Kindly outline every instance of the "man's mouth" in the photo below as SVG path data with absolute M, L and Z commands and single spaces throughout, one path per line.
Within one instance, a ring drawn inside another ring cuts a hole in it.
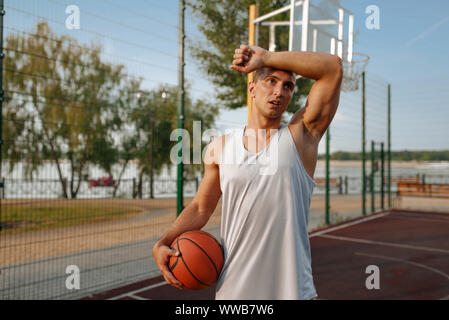
M 273 101 L 269 101 L 269 103 L 276 106 L 280 106 L 281 105 L 280 101 L 276 100 L 271 100 Z

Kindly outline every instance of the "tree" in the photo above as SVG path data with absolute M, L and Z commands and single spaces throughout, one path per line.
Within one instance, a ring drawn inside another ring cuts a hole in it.
M 124 66 L 105 63 L 100 59 L 101 47 L 91 43 L 90 47 L 82 47 L 75 40 L 64 35 L 58 36 L 52 32 L 47 23 L 41 22 L 36 26 L 36 30 L 26 35 L 12 34 L 7 37 L 6 44 L 9 50 L 5 62 L 5 84 L 7 96 L 4 112 L 5 116 L 4 136 L 6 142 L 3 149 L 3 157 L 9 161 L 11 172 L 17 162 L 25 160 L 27 176 L 31 177 L 44 160 L 50 159 L 54 161 L 62 187 L 64 197 L 75 199 L 89 163 L 97 161 L 96 157 L 106 151 L 111 152 L 113 143 L 112 132 L 121 127 L 120 108 L 128 95 L 127 79 L 123 71 Z M 69 159 L 70 165 L 69 187 L 66 185 L 67 179 L 62 171 L 61 159 Z
M 149 90 L 139 99 L 137 93 L 142 92 L 142 79 L 133 77 L 125 73 L 125 66 L 105 63 L 101 58 L 102 49 L 99 45 L 80 46 L 76 40 L 64 35 L 57 36 L 43 21 L 37 25 L 35 30 L 26 35 L 12 34 L 7 37 L 6 44 L 8 54 L 5 60 L 5 80 L 6 102 L 4 108 L 4 119 L 3 134 L 5 141 L 2 149 L 3 159 L 8 160 L 10 172 L 18 162 L 24 162 L 26 170 L 25 175 L 30 178 L 46 160 L 52 160 L 56 167 L 64 198 L 76 198 L 82 182 L 88 174 L 89 165 L 97 165 L 113 176 L 114 170 L 119 165 L 113 196 L 115 196 L 123 174 L 130 160 L 138 160 L 140 186 L 144 175 L 152 177 L 152 172 L 159 174 L 164 165 L 170 165 L 170 149 L 176 142 L 170 142 L 170 133 L 177 127 L 177 86 L 167 86 Z M 203 100 L 193 101 L 189 94 L 187 85 L 185 106 L 186 128 L 191 134 L 193 120 L 200 120 L 204 129 L 211 127 L 219 110 Z M 185 176 L 193 176 L 200 168 L 200 164 L 189 166 Z M 68 160 L 70 164 L 69 177 L 65 176 L 61 165 L 63 160 Z M 150 151 L 154 160 L 149 165 Z M 168 98 L 163 98 L 163 90 Z
M 170 135 L 177 127 L 177 106 L 178 86 L 162 85 L 154 90 L 141 92 L 138 103 L 130 114 L 131 123 L 135 125 L 136 134 L 137 138 L 135 148 L 135 157 L 138 161 L 138 182 L 139 196 L 141 196 L 141 190 L 144 176 L 149 176 L 151 185 L 153 175 L 160 174 L 163 168 L 172 166 L 170 155 L 171 150 L 177 141 L 170 141 Z M 193 121 L 200 121 L 202 131 L 211 128 L 218 113 L 219 108 L 203 100 L 192 101 L 189 91 L 189 86 L 186 84 L 185 107 L 185 128 L 189 133 L 191 141 L 193 137 Z M 187 165 L 184 178 L 189 179 L 194 177 L 201 168 L 201 164 L 194 164 L 191 160 L 191 164 Z M 193 147 L 193 143 L 190 143 L 190 153 L 192 161 Z M 201 151 L 205 147 L 205 143 L 201 141 Z M 151 134 L 153 143 L 151 148 Z
M 217 98 L 225 108 L 232 109 L 240 108 L 246 105 L 246 94 L 247 88 L 246 75 L 228 69 L 231 63 L 235 48 L 248 42 L 248 9 L 250 4 L 254 4 L 254 0 L 230 0 L 226 1 L 214 0 L 197 0 L 189 5 L 199 20 L 198 28 L 204 35 L 207 41 L 203 43 L 198 41 L 190 41 L 189 47 L 192 55 L 199 63 L 199 67 L 210 79 L 217 88 Z M 290 104 L 286 110 L 291 113 L 296 112 L 304 102 L 303 98 L 307 95 L 313 83 L 310 79 L 299 78 L 296 83 L 296 88 Z M 258 0 L 260 16 L 289 4 L 291 0 Z M 288 32 L 277 27 L 276 36 L 278 43 L 278 50 L 288 50 Z M 259 28 L 259 45 L 268 49 L 268 28 Z M 289 20 L 288 13 L 282 13 L 280 19 Z

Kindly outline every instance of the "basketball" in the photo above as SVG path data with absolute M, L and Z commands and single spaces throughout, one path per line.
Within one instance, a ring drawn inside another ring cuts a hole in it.
M 222 248 L 219 242 L 210 234 L 204 231 L 198 230 L 186 232 L 177 237 L 172 243 L 170 247 L 177 250 L 180 254 L 178 257 L 171 256 L 169 262 L 169 268 L 175 277 L 183 284 L 185 288 L 196 290 L 204 289 L 209 287 L 217 281 L 223 265 L 224 260 Z

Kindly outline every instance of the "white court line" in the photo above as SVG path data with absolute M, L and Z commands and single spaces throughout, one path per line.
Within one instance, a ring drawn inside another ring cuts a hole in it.
M 164 281 L 159 283 L 158 283 L 133 291 L 122 294 L 118 296 L 113 297 L 106 300 L 116 300 L 124 297 L 131 296 L 138 293 L 148 290 L 165 285 L 169 285 Z
M 408 219 L 418 220 L 422 221 L 437 222 L 449 223 L 449 219 L 443 218 L 423 218 L 422 219 L 423 215 L 419 216 L 415 215 L 416 216 L 411 215 L 407 216 L 406 214 L 398 213 L 400 214 L 396 213 L 393 215 L 391 215 L 391 218 Z
M 415 266 L 423 268 L 441 275 L 444 276 L 448 281 L 449 279 L 449 275 L 435 268 L 430 267 L 423 264 L 418 263 L 402 259 L 384 256 L 382 255 L 369 254 L 358 252 L 354 252 L 355 255 L 372 257 L 384 259 L 393 261 L 397 261 L 401 262 Z M 449 299 L 449 295 L 439 299 L 440 300 L 445 300 Z
M 141 297 L 134 295 L 129 295 L 128 297 L 138 300 L 152 300 L 150 299 L 149 299 Z
M 379 241 L 375 241 L 355 238 L 344 237 L 340 236 L 326 235 L 320 235 L 320 237 L 332 239 L 352 242 L 368 244 L 380 245 L 387 246 L 402 248 L 417 250 L 435 252 L 449 254 L 449 250 L 433 248 L 429 247 L 417 246 L 403 244 L 391 243 Z
M 338 230 L 354 225 L 368 221 L 389 215 L 390 213 L 386 212 L 388 213 L 381 213 L 374 216 L 371 216 L 361 219 L 341 225 L 321 231 L 315 232 L 317 233 L 313 233 L 308 237 L 311 238 L 316 236 L 320 236 L 324 234 Z

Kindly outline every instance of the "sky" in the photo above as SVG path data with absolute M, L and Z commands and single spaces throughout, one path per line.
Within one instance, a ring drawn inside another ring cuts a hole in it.
M 391 84 L 392 118 L 392 150 L 430 150 L 449 149 L 449 129 L 447 124 L 449 119 L 449 72 L 447 35 L 449 31 L 449 0 L 430 0 L 426 2 L 413 0 L 341 0 L 341 5 L 354 14 L 356 37 L 353 51 L 368 54 L 370 58 L 367 68 L 367 141 L 386 142 L 386 85 Z M 165 84 L 177 85 L 178 53 L 178 0 L 136 0 L 124 1 L 116 0 L 17 0 L 5 2 L 7 13 L 5 17 L 5 34 L 22 31 L 30 32 L 38 21 L 46 20 L 57 34 L 66 34 L 87 45 L 93 42 L 104 47 L 104 59 L 110 62 L 124 64 L 129 75 L 140 76 L 144 79 L 143 86 L 149 89 Z M 331 126 L 331 150 L 360 151 L 361 93 L 357 92 L 342 93 L 339 108 Z M 207 78 L 199 69 L 200 61 L 194 61 L 187 50 L 186 55 L 186 79 L 193 97 L 216 103 L 214 96 L 215 89 Z M 225 128 L 243 127 L 247 120 L 247 111 L 245 107 L 234 111 L 221 110 L 215 126 L 224 133 Z M 186 15 L 186 35 L 188 43 L 204 41 L 202 34 L 197 30 L 195 18 L 188 9 Z M 68 5 L 77 5 L 80 10 L 80 29 L 67 29 L 66 21 L 70 13 L 65 12 Z M 374 5 L 379 9 L 379 29 L 368 29 L 366 21 L 373 14 L 365 9 Z M 311 4 L 319 4 L 323 0 L 311 0 Z M 325 144 L 321 142 L 319 152 L 323 152 Z

